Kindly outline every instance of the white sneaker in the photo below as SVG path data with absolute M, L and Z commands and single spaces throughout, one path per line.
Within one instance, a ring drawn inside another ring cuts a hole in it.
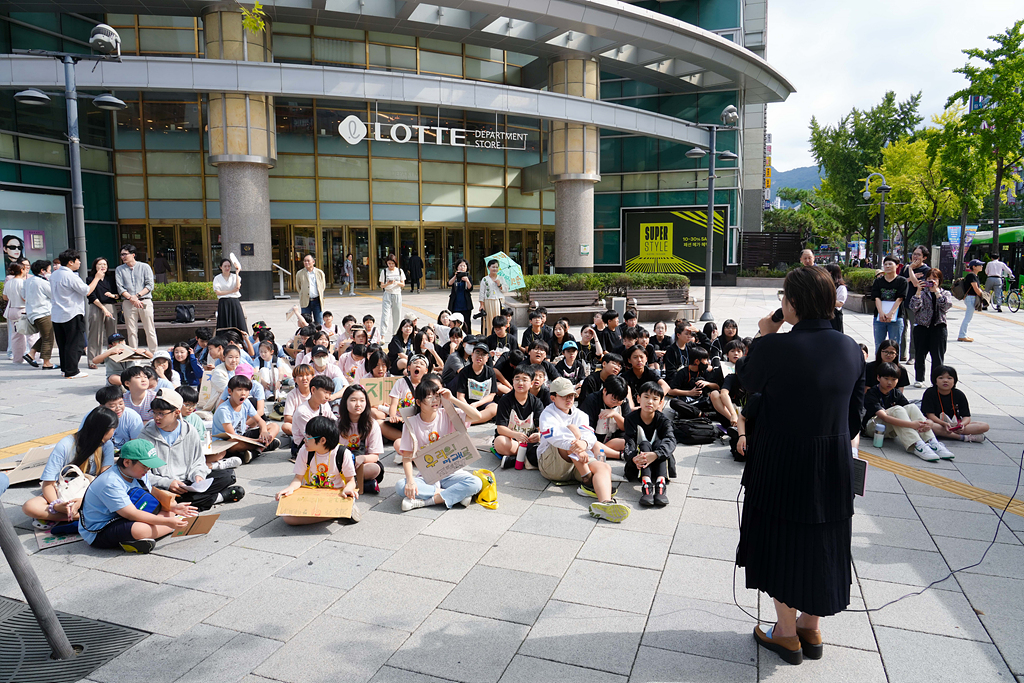
M 402 457 L 397 451 L 393 459 L 393 464 L 397 466 L 401 466 L 403 461 Z
M 414 509 L 421 508 L 426 506 L 426 501 L 419 499 L 412 499 L 403 497 L 401 505 L 401 510 L 404 512 L 410 511 Z
M 65 379 L 81 379 L 86 378 L 88 377 L 88 373 L 83 372 L 79 372 L 75 375 L 65 377 Z
M 923 388 L 925 385 L 923 381 L 915 381 L 914 386 L 917 388 Z
M 910 452 L 916 455 L 923 460 L 930 462 L 936 462 L 940 459 L 936 453 L 924 441 L 920 440 L 910 448 Z
M 951 460 L 955 458 L 954 454 L 935 438 L 926 443 L 941 459 Z
M 472 496 L 467 496 L 467 497 L 461 500 L 460 503 L 463 507 L 469 507 L 472 503 Z
M 231 456 L 217 461 L 210 465 L 210 469 L 215 469 L 219 470 L 226 469 L 234 469 L 242 466 L 242 461 L 240 457 L 236 456 Z

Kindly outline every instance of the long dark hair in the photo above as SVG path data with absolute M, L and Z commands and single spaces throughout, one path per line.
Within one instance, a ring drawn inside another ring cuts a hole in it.
M 383 362 L 388 367 L 388 362 L 387 353 L 378 347 L 377 347 L 366 356 L 363 362 L 364 371 L 366 372 L 368 376 L 371 376 L 374 369 Z
M 189 356 L 191 349 L 187 343 L 183 342 L 176 342 L 172 348 L 171 353 L 171 369 L 179 373 L 182 380 L 185 381 L 186 377 L 186 368 L 190 368 L 191 364 Z M 186 360 L 182 362 L 177 360 L 174 354 L 174 350 L 180 347 L 186 349 Z
M 726 319 L 722 324 L 720 335 L 722 340 L 723 349 L 725 343 L 734 340 L 739 339 L 738 325 L 734 319 Z M 735 334 L 727 337 L 726 328 L 732 326 L 735 330 Z
M 401 344 L 405 345 L 406 341 L 402 335 L 402 328 L 407 325 L 411 328 L 410 335 L 410 340 L 415 331 L 415 327 L 413 324 L 411 319 L 405 318 L 400 323 L 397 330 L 393 334 L 392 340 L 398 340 Z
M 116 429 L 119 421 L 115 412 L 104 406 L 99 406 L 91 411 L 86 417 L 82 426 L 74 436 L 75 444 L 75 456 L 72 464 L 81 467 L 95 452 L 103 443 L 104 436 L 112 429 Z M 102 464 L 101 459 L 96 462 L 97 471 Z
M 112 271 L 109 266 L 109 261 L 104 257 L 97 257 L 92 261 L 91 267 L 89 271 L 88 276 L 90 280 L 96 275 L 98 263 L 101 261 L 107 262 L 108 266 L 107 274 L 109 275 Z M 108 303 L 104 301 L 103 303 Z
M 421 380 L 414 390 L 414 398 L 415 414 L 419 415 L 421 411 L 418 403 L 425 400 L 431 396 L 438 394 L 443 387 L 439 376 L 434 373 L 427 373 Z
M 840 286 L 845 285 L 841 267 L 837 264 L 827 264 L 825 267 L 828 272 L 831 276 L 837 288 Z
M 883 348 L 890 348 L 894 349 L 896 353 L 896 357 L 894 361 L 889 361 L 891 362 L 899 367 L 900 345 L 891 339 L 886 339 L 881 342 L 876 350 L 876 356 L 875 361 L 879 364 L 883 362 L 881 358 L 881 352 Z
M 357 423 L 357 427 L 360 438 L 360 444 L 365 445 L 372 429 L 373 422 L 370 401 L 365 388 L 357 384 L 353 384 L 346 388 L 340 400 L 338 423 L 339 435 L 346 435 L 350 432 L 352 425 L 347 406 L 347 402 L 352 395 L 357 392 L 363 393 L 366 403 L 363 411 L 360 415 Z

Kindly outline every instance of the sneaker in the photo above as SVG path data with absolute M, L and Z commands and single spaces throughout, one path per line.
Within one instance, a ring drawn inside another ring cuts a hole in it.
M 974 435 L 964 435 L 964 442 L 972 442 L 979 443 L 984 442 L 986 438 L 984 434 L 978 434 Z
M 951 460 L 955 458 L 954 454 L 935 438 L 934 438 L 926 444 L 942 459 Z
M 402 464 L 402 456 L 396 451 L 393 461 L 393 464 L 397 466 L 401 466 Z
M 923 441 L 919 441 L 910 448 L 910 452 L 916 455 L 921 459 L 930 462 L 936 462 L 940 459 L 936 453 Z
M 146 554 L 150 553 L 155 548 L 156 542 L 151 539 L 143 539 L 139 540 L 133 540 L 129 542 L 124 542 L 120 543 L 122 549 L 129 553 Z
M 504 470 L 513 468 L 516 463 L 516 456 L 505 456 L 501 456 L 500 468 Z
M 538 468 L 537 466 L 531 463 L 529 459 L 527 459 L 524 463 L 524 468 L 527 470 L 537 470 Z
M 498 452 L 494 446 L 491 446 L 489 449 L 490 453 L 496 457 L 500 459 L 504 457 Z
M 239 467 L 243 464 L 242 459 L 236 456 L 231 456 L 215 462 L 209 466 L 211 470 L 218 469 L 216 470 L 225 469 L 233 469 Z
M 361 519 L 361 513 L 357 504 L 353 504 L 350 514 L 349 519 L 351 523 L 358 523 Z
M 610 501 L 592 503 L 589 507 L 589 515 L 598 519 L 603 519 L 615 523 L 620 523 L 628 517 L 630 513 L 629 508 L 625 505 L 618 503 L 613 497 Z
M 404 512 L 410 511 L 414 509 L 421 508 L 426 506 L 426 501 L 418 499 L 411 499 L 403 497 L 401 504 L 401 510 Z
M 375 478 L 370 480 L 364 481 L 363 488 L 363 494 L 379 494 L 380 490 L 379 483 Z
M 654 487 L 654 504 L 659 507 L 663 507 L 668 505 L 669 501 L 665 493 L 666 489 L 666 483 L 664 479 L 659 478 Z
M 923 381 L 915 381 L 914 383 L 914 387 L 918 388 L 922 388 L 925 386 Z
M 240 486 L 231 486 L 222 493 L 223 498 L 225 503 L 233 503 L 242 499 L 245 494 L 244 488 Z
M 648 481 L 644 481 L 641 488 L 642 495 L 639 501 L 640 506 L 651 507 L 654 505 L 654 492 L 653 484 Z
M 266 447 L 262 452 L 268 452 L 275 451 L 281 448 L 281 442 L 279 438 L 274 438 Z
M 998 306 L 994 309 L 995 311 L 996 312 L 1001 313 L 1002 311 L 1001 307 L 998 307 Z
M 472 496 L 468 496 L 460 501 L 458 502 L 464 507 L 468 507 L 472 504 L 473 500 L 473 496 L 471 495 Z
M 583 497 L 597 498 L 598 497 L 595 491 L 591 488 L 584 484 L 581 484 L 577 490 L 577 494 Z M 616 496 L 618 486 L 614 484 L 612 486 L 612 497 Z
M 245 450 L 241 451 L 239 456 L 237 456 L 241 464 L 247 464 L 252 461 L 254 455 L 251 450 Z

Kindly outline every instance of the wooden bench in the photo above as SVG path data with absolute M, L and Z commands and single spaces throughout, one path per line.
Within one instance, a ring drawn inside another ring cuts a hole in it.
M 158 337 L 163 339 L 163 346 L 179 341 L 185 341 L 194 336 L 197 329 L 201 327 L 209 327 L 211 332 L 215 332 L 218 300 L 196 300 L 194 301 L 153 301 L 154 322 Z M 176 315 L 176 307 L 179 303 L 195 306 L 195 320 L 190 323 L 175 323 Z M 146 334 L 139 323 L 139 346 L 144 346 L 143 339 Z M 124 332 L 127 325 L 119 324 L 118 330 Z
M 681 318 L 693 320 L 699 317 L 700 306 L 690 299 L 688 289 L 646 289 L 642 290 L 626 290 L 626 310 L 635 309 L 639 321 L 670 321 Z
M 537 306 L 546 308 L 548 313 L 548 323 L 552 325 L 554 320 L 560 317 L 567 317 L 572 324 L 588 324 L 592 322 L 594 313 L 604 312 L 607 308 L 599 298 L 599 293 L 595 290 L 583 290 L 579 291 L 535 291 L 530 293 L 530 303 L 536 302 Z

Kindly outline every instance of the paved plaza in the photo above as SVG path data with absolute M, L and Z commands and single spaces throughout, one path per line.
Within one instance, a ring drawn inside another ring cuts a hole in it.
M 771 599 L 745 589 L 742 569 L 734 573 L 741 466 L 723 444 L 677 447 L 678 476 L 668 489 L 669 507 L 641 510 L 636 486 L 624 484 L 617 497 L 632 506 L 632 515 L 620 526 L 594 520 L 574 488 L 551 485 L 536 471 L 501 471 L 489 454 L 479 463 L 497 473 L 499 509 L 430 507 L 402 513 L 394 489 L 400 471 L 386 448 L 387 474 L 379 496 L 361 496 L 362 522 L 291 528 L 275 518 L 274 494 L 293 478 L 286 451 L 269 454 L 236 471 L 247 495 L 240 503 L 217 506 L 220 518 L 209 535 L 160 542 L 151 556 L 90 549 L 83 541 L 39 552 L 29 522 L 16 507 L 35 493 L 31 486 L 14 487 L 2 498 L 55 609 L 148 631 L 148 638 L 89 677 L 96 682 L 275 681 L 310 683 L 325 681 L 512 683 L 694 681 L 704 682 L 803 681 L 857 682 L 1024 681 L 1024 517 L 1008 513 L 999 527 L 999 510 L 947 490 L 873 467 L 868 470 L 866 496 L 855 501 L 853 610 L 874 609 L 978 560 L 998 529 L 997 541 L 982 564 L 954 575 L 923 594 L 871 613 L 850 612 L 822 621 L 825 658 L 791 667 L 753 643 L 754 621 L 734 604 L 773 623 Z M 993 425 L 986 443 L 949 444 L 957 459 L 926 464 L 892 445 L 863 451 L 998 494 L 1011 495 L 1018 479 L 1024 428 L 1024 314 L 976 314 L 970 329 L 974 344 L 950 343 L 946 362 L 956 367 L 974 416 Z M 0 449 L 76 428 L 102 381 L 102 370 L 79 382 L 0 361 Z M 757 319 L 777 306 L 776 289 L 720 288 L 713 300 L 716 319 L 735 318 L 744 337 L 755 333 Z M 246 303 L 248 319 L 268 321 L 281 341 L 288 337 L 287 302 Z M 380 296 L 364 295 L 325 302 L 334 315 L 380 313 Z M 405 305 L 425 322 L 447 302 L 447 290 L 405 296 Z M 871 318 L 847 312 L 847 333 L 870 345 Z M 0 594 L 22 599 L 7 565 L 0 569 Z M 486 451 L 494 426 L 469 429 L 478 446 Z M 964 312 L 960 302 L 948 325 L 954 333 Z M 907 398 L 918 399 L 924 390 L 909 387 Z M 801 359 L 788 359 L 797 374 Z

